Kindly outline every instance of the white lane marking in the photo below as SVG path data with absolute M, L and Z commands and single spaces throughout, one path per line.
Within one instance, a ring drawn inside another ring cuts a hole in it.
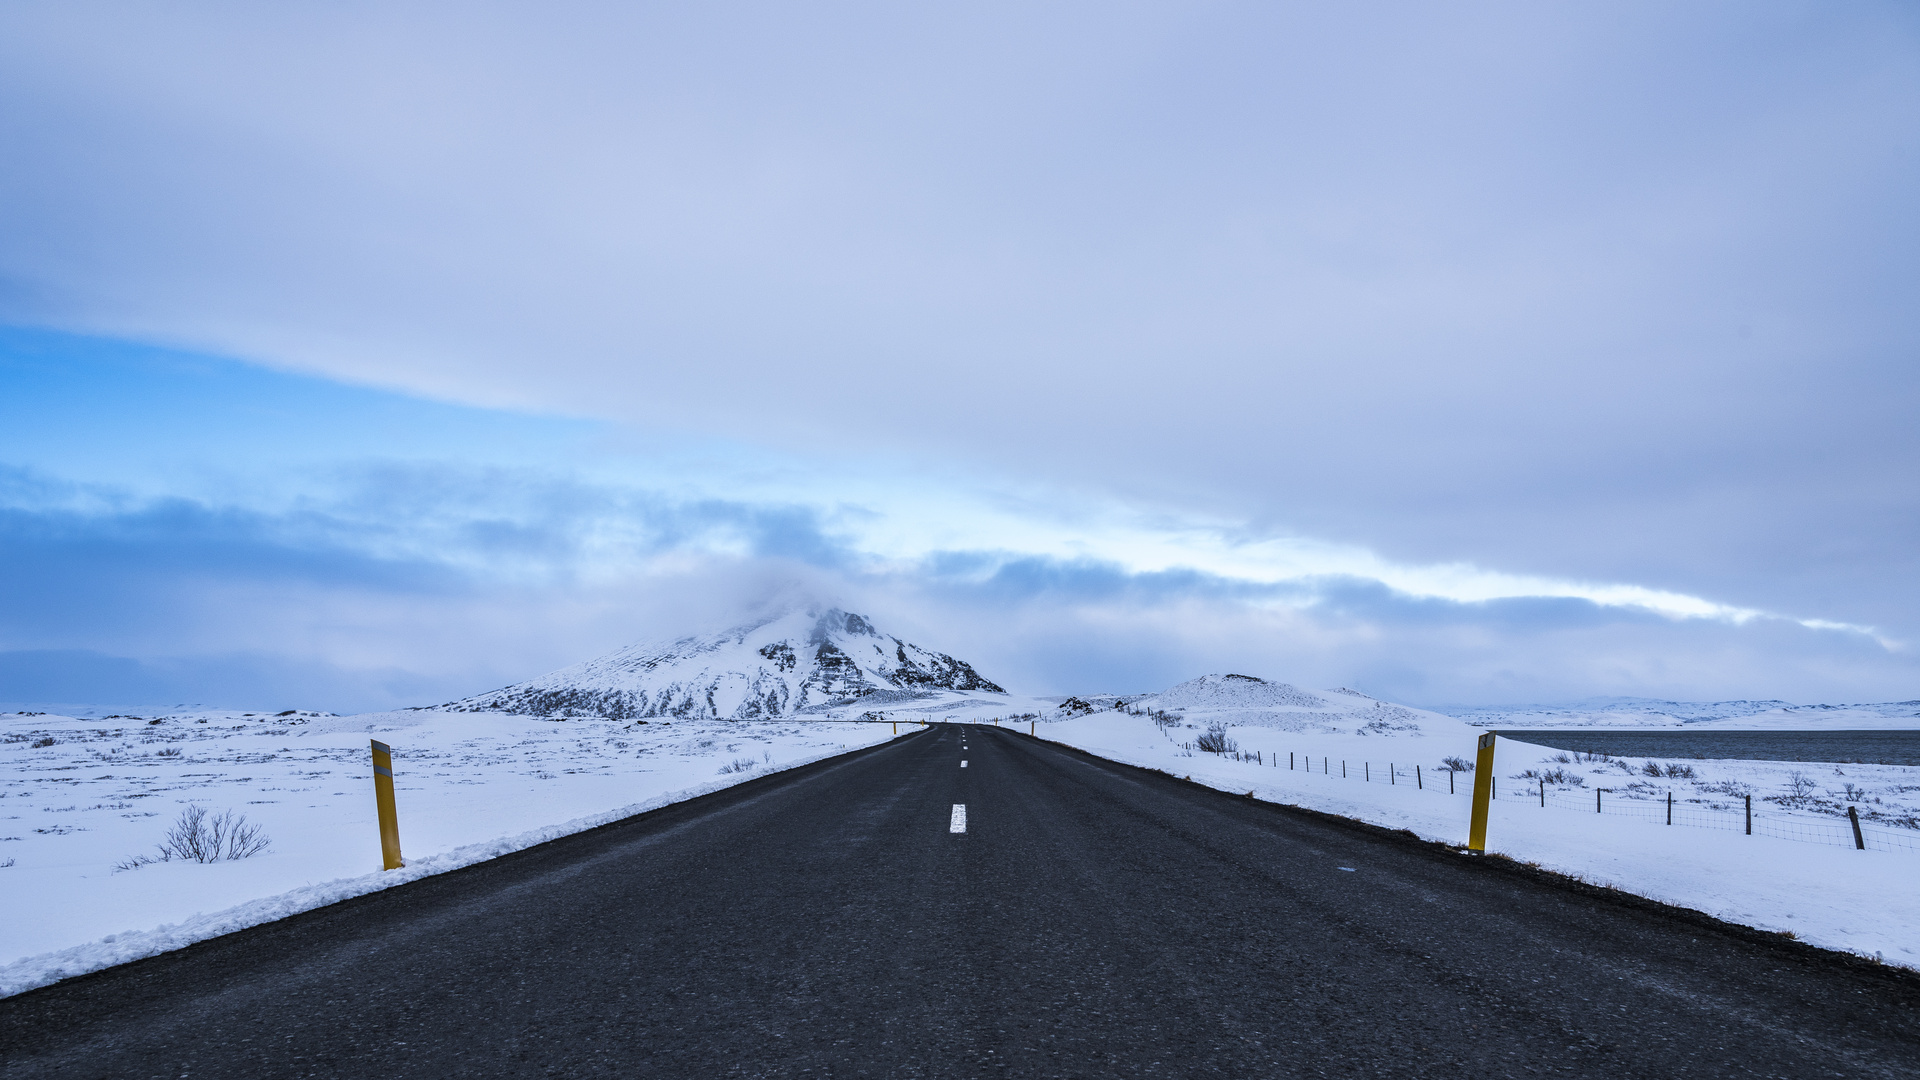
M 1356 868 L 1346 867 L 1337 867 L 1338 870 L 1349 872 L 1357 872 Z
M 963 759 L 960 764 L 960 768 L 966 768 L 968 764 L 966 760 Z
M 958 834 L 967 832 L 967 817 L 965 804 L 953 804 L 950 825 L 950 833 Z

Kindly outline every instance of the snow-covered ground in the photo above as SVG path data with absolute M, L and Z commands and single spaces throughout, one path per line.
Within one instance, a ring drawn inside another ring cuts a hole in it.
M 1920 968 L 1920 829 L 1920 768 L 1726 760 L 1653 762 L 1663 775 L 1649 776 L 1649 761 L 1591 758 L 1502 738 L 1496 748 L 1500 795 L 1491 812 L 1487 850 L 1580 878 L 1836 949 Z M 1169 692 L 1143 701 L 1139 714 L 1109 710 L 1039 722 L 1038 735 L 1114 760 L 1154 768 L 1226 790 L 1411 831 L 1426 838 L 1463 846 L 1469 826 L 1471 773 L 1460 773 L 1451 795 L 1445 758 L 1473 760 L 1480 729 L 1448 716 L 1381 703 L 1341 690 L 1315 695 L 1330 707 L 1317 709 L 1255 704 L 1202 694 Z M 1854 850 L 1843 807 L 1879 815 L 1867 828 L 1869 851 Z M 1232 744 L 1229 754 L 1207 752 L 1197 744 L 1211 730 Z M 1744 833 L 1744 796 L 1752 794 L 1756 835 Z M 1675 798 L 1676 825 L 1664 824 L 1667 793 Z M 1539 774 L 1547 773 L 1547 807 L 1539 805 Z M 1600 789 L 1604 812 L 1595 813 L 1595 789 Z
M 0 715 L 0 996 L 471 863 L 781 769 L 893 738 L 892 724 L 845 722 L 877 716 L 901 722 L 1000 722 L 1116 760 L 1157 768 L 1214 786 L 1464 843 L 1470 777 L 1448 796 L 1445 758 L 1472 759 L 1481 726 L 1342 689 L 1315 692 L 1243 676 L 1211 675 L 1148 697 L 1025 698 L 984 687 L 866 694 L 857 703 L 774 720 L 541 718 L 494 711 L 414 710 L 347 717 L 310 713 L 81 708 Z M 1822 945 L 1920 967 L 1920 768 L 1756 761 L 1662 761 L 1594 759 L 1502 738 L 1496 767 L 1501 787 L 1489 837 L 1490 851 Z M 268 852 L 239 861 L 203 864 L 172 861 L 116 870 L 156 846 L 187 805 L 244 814 L 272 840 Z M 381 872 L 367 741 L 372 736 L 394 746 L 405 869 Z M 1865 818 L 1870 850 L 1852 850 L 1847 806 Z M 1235 749 L 1218 755 L 1196 745 L 1213 729 Z M 1753 796 L 1756 836 L 1742 831 L 1745 795 Z M 1676 826 L 1663 825 L 1667 793 L 1676 799 Z M 1548 807 L 1539 806 L 1540 774 L 1547 774 Z M 1853 717 L 1833 727 L 1874 727 Z M 1591 812 L 1599 788 L 1605 813 Z
M 0 996 L 502 854 L 757 776 L 893 738 L 892 725 L 815 719 L 738 723 L 703 720 L 638 723 L 419 710 L 341 717 L 309 712 L 274 715 L 233 711 L 142 712 L 73 709 L 80 717 L 44 713 L 0 715 Z M 135 856 L 151 855 L 187 805 L 243 814 L 271 840 L 270 849 L 247 859 L 206 864 L 172 861 L 116 870 Z M 368 739 L 393 746 L 404 870 L 381 872 Z
M 1438 711 L 1481 728 L 1523 728 L 1570 729 L 1591 727 L 1678 728 L 1717 730 L 1885 730 L 1920 728 L 1920 701 L 1841 705 L 1826 704 L 1796 705 L 1774 700 L 1759 701 L 1681 702 L 1634 698 L 1605 698 L 1569 704 L 1443 708 Z

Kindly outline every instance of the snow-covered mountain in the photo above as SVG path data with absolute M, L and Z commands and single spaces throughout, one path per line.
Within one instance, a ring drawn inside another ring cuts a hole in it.
M 522 683 L 443 706 L 458 711 L 496 711 L 539 716 L 592 716 L 620 719 L 660 717 L 727 719 L 755 719 L 825 711 L 852 705 L 882 705 L 927 699 L 954 693 L 1006 693 L 964 661 L 882 634 L 864 617 L 835 609 L 805 608 L 713 635 L 688 637 L 665 644 L 637 645 Z
M 1266 727 L 1284 731 L 1374 735 L 1465 735 L 1467 727 L 1451 717 L 1378 700 L 1344 687 L 1315 693 L 1288 684 L 1240 674 L 1212 674 L 1184 682 L 1160 693 L 1125 702 L 1129 709 L 1164 711 L 1193 722 Z

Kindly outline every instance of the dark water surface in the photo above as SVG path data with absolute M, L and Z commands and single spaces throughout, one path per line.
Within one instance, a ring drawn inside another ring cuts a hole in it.
M 1552 730 L 1548 729 L 1496 729 L 1499 736 L 1570 751 L 1601 752 L 1616 756 L 1678 759 L 1735 759 L 1882 764 L 1920 766 L 1920 730 L 1743 731 L 1666 729 L 1662 730 L 1611 729 Z

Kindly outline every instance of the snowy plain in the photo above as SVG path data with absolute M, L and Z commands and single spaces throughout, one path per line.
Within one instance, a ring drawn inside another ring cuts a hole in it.
M 891 724 L 802 720 L 743 723 L 704 720 L 638 723 L 414 710 L 343 717 L 310 712 L 271 714 L 225 710 L 158 713 L 73 708 L 83 716 L 37 712 L 0 714 L 0 996 L 176 948 L 238 929 L 487 859 L 640 812 L 896 737 Z M 243 814 L 272 841 L 269 850 L 249 858 L 203 864 L 176 860 L 117 870 L 135 855 L 151 855 L 187 805 Z M 372 737 L 393 745 L 404 869 L 382 872 L 368 748 Z

